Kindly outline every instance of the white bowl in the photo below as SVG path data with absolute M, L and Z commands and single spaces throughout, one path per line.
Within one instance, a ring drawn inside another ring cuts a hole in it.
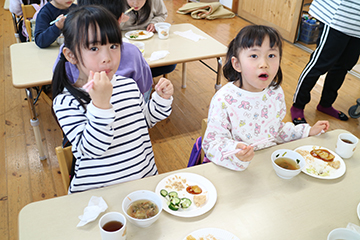
M 137 48 L 138 46 L 138 48 L 144 57 L 145 49 L 145 44 L 142 42 L 133 42 L 132 44 L 136 46 Z
M 271 156 L 272 165 L 277 175 L 281 178 L 286 179 L 290 179 L 299 174 L 305 166 L 305 159 L 298 153 L 292 150 L 286 149 L 281 149 L 274 151 Z M 291 170 L 283 168 L 277 165 L 275 162 L 276 158 L 277 159 L 281 157 L 284 157 L 289 158 L 295 161 L 297 160 L 301 161 L 297 164 L 299 164 L 300 168 L 296 170 Z
M 160 214 L 162 211 L 162 200 L 159 195 L 158 195 L 151 191 L 145 190 L 140 190 L 131 193 L 127 195 L 124 199 L 122 203 L 122 209 L 125 215 L 129 222 L 139 227 L 143 228 L 148 227 L 152 224 L 159 218 Z M 140 219 L 134 218 L 128 215 L 127 211 L 131 203 L 138 200 L 145 200 L 143 199 L 149 200 L 153 202 L 158 206 L 159 210 L 159 212 L 154 216 L 150 218 L 144 219 Z
M 351 230 L 352 229 L 342 228 L 338 228 L 333 230 L 328 234 L 327 240 L 360 240 L 360 234 L 355 231 Z
M 157 32 L 159 32 L 159 27 L 165 27 L 170 28 L 171 26 L 171 24 L 169 23 L 163 22 L 159 22 L 161 23 L 155 23 L 154 25 Z

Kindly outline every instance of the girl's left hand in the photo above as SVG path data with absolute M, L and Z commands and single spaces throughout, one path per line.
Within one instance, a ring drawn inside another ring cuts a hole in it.
M 329 128 L 329 122 L 327 121 L 319 121 L 315 123 L 311 128 L 309 134 L 309 136 L 314 136 L 319 134 L 323 132 L 321 131 L 326 132 Z
M 167 79 L 165 78 L 160 78 L 159 82 L 156 84 L 155 89 L 159 96 L 165 99 L 170 99 L 173 94 L 174 91 L 172 83 Z
M 146 31 L 151 32 L 155 32 L 155 28 L 153 23 L 150 23 L 147 27 Z

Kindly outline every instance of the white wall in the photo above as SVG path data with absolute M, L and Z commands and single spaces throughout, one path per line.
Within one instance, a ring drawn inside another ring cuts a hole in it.
M 219 0 L 220 3 L 230 9 L 232 9 L 232 0 Z

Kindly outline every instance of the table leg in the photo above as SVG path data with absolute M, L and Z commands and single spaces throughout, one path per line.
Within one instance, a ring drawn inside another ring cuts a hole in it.
M 217 60 L 217 76 L 216 80 L 215 89 L 217 92 L 221 87 L 221 77 L 222 65 L 222 61 L 220 57 L 218 57 Z
M 186 88 L 186 63 L 183 63 L 182 66 L 182 88 Z
M 41 139 L 41 133 L 39 127 L 39 120 L 38 120 L 34 104 L 33 103 L 33 97 L 32 93 L 31 88 L 26 88 L 25 90 L 26 92 L 29 108 L 31 116 L 30 122 L 32 127 L 33 127 L 35 139 L 39 153 L 39 156 L 40 160 L 45 160 L 46 158 L 45 154 L 44 153 L 43 147 Z

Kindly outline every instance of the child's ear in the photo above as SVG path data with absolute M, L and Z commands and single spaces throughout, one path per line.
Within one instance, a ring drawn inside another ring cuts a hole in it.
M 78 61 L 77 61 L 75 56 L 71 50 L 66 47 L 64 47 L 62 51 L 66 59 L 72 64 L 74 64 L 74 65 L 78 63 Z
M 237 72 L 241 72 L 241 65 L 239 60 L 237 60 L 239 59 L 233 56 L 231 59 L 231 62 L 233 67 Z

